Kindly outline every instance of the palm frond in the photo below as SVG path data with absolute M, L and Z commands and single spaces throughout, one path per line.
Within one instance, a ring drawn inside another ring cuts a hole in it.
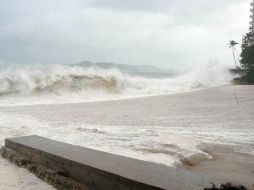
M 232 40 L 229 42 L 229 47 L 232 48 L 239 43 L 235 42 L 237 41 Z

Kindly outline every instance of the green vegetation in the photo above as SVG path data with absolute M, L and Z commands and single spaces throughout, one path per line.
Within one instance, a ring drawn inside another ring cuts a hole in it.
M 248 33 L 244 36 L 243 40 L 242 49 L 241 58 L 241 62 L 242 66 L 246 71 L 246 76 L 245 78 L 246 82 L 250 83 L 254 83 L 254 45 L 253 41 L 254 39 L 254 35 L 250 33 Z
M 229 46 L 232 50 L 234 60 L 236 67 L 237 68 L 238 68 L 235 56 L 235 47 L 238 43 L 233 40 L 231 40 L 229 44 Z

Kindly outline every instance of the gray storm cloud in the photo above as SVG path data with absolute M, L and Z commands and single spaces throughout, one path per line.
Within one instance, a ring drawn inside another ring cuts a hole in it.
M 191 0 L 116 0 L 97 0 L 49 1 L 29 0 L 25 1 L 17 0 L 10 1 L 2 0 L 0 4 L 0 60 L 25 63 L 44 62 L 74 63 L 85 59 L 93 61 L 104 61 L 129 64 L 151 64 L 166 68 L 184 68 L 206 63 L 211 59 L 216 59 L 224 64 L 233 66 L 231 54 L 227 46 L 229 40 L 233 39 L 240 42 L 242 34 L 248 31 L 249 0 Z

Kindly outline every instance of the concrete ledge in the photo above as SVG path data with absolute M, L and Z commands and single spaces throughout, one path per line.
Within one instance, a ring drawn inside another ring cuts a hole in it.
M 61 172 L 66 177 L 85 185 L 84 189 L 107 190 L 156 190 L 168 189 L 172 190 L 177 189 L 177 190 L 196 189 L 201 189 L 210 182 L 215 180 L 208 176 L 199 174 L 198 174 L 180 169 L 172 168 L 157 164 L 142 161 L 125 157 L 76 146 L 52 140 L 38 136 L 27 136 L 8 139 L 5 140 L 5 148 L 10 149 L 18 153 L 22 157 L 25 162 L 32 163 L 57 171 L 63 171 Z
M 62 170 L 54 170 L 47 167 L 34 162 L 22 156 L 14 150 L 4 147 L 0 149 L 0 155 L 2 155 L 2 157 L 7 159 L 11 162 L 17 165 L 17 166 L 25 168 L 42 180 L 60 190 L 96 190 L 92 188 L 69 177 L 68 176 L 66 172 Z

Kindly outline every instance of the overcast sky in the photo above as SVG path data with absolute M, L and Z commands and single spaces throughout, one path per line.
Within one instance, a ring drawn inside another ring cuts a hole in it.
M 83 60 L 112 62 L 126 64 L 150 64 L 165 68 L 189 68 L 217 60 L 222 64 L 234 66 L 231 52 L 228 47 L 229 40 L 233 39 L 241 43 L 241 36 L 248 31 L 250 0 L 70 0 L 0 0 L 0 61 L 5 62 L 32 63 L 75 63 Z M 240 54 L 240 45 L 237 50 Z

